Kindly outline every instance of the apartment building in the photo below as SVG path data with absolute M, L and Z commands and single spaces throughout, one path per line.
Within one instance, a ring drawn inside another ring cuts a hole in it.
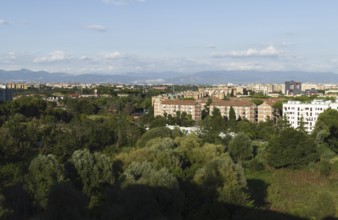
M 12 89 L 24 89 L 24 90 L 28 89 L 29 85 L 28 87 L 28 84 L 24 83 L 13 83 L 11 82 L 7 84 L 7 88 Z
M 319 100 L 315 100 L 310 103 L 302 103 L 299 101 L 287 101 L 289 102 L 283 104 L 283 114 L 293 128 L 297 128 L 301 125 L 300 124 L 303 120 L 305 129 L 308 133 L 312 132 L 315 126 L 317 120 L 320 113 L 324 112 L 326 109 L 331 108 L 331 106 L 336 109 L 338 107 L 337 103 L 333 103 L 330 101 Z
M 234 110 L 236 114 L 236 119 L 246 119 L 250 121 L 251 122 L 257 122 L 257 106 L 248 99 L 233 99 L 227 100 L 213 99 L 212 103 L 210 105 L 210 114 L 211 116 L 214 109 L 214 108 L 218 108 L 219 109 L 222 116 L 225 117 L 229 118 L 230 108 L 232 107 Z
M 177 112 L 185 112 L 192 117 L 193 120 L 197 121 L 201 120 L 202 116 L 202 111 L 200 102 L 193 100 L 163 99 L 165 98 L 158 97 L 158 98 L 154 100 L 154 117 L 159 116 L 170 115 L 174 117 L 175 117 Z
M 302 93 L 302 84 L 301 82 L 291 81 L 286 81 L 285 84 L 285 95 L 298 95 Z
M 265 122 L 269 120 L 273 120 L 275 123 L 277 119 L 280 115 L 279 111 L 273 108 L 273 105 L 277 102 L 281 100 L 279 99 L 266 99 L 262 104 L 257 107 L 258 113 L 257 118 L 257 122 Z

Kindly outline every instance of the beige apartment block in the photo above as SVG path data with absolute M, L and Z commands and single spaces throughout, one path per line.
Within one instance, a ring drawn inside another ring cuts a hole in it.
M 198 102 L 194 100 L 177 100 L 163 99 L 159 98 L 154 100 L 154 116 L 161 116 L 170 115 L 174 117 L 176 116 L 177 112 L 185 112 L 192 117 L 193 120 L 197 121 L 201 120 L 202 114 L 201 104 Z
M 225 117 L 229 118 L 230 108 L 232 107 L 234 110 L 236 114 L 236 119 L 246 119 L 250 121 L 251 122 L 256 122 L 257 116 L 257 106 L 248 99 L 235 99 L 227 100 L 213 99 L 213 101 L 210 106 L 210 114 L 211 116 L 214 109 L 214 108 L 218 108 L 219 109 L 222 116 Z
M 8 89 L 24 89 L 24 90 L 28 89 L 28 84 L 24 83 L 8 83 L 7 86 Z
M 274 110 L 273 105 L 277 102 L 281 100 L 279 99 L 267 99 L 269 100 L 265 100 L 262 104 L 257 107 L 258 111 L 257 122 L 265 122 L 271 119 L 272 121 L 273 119 L 274 123 L 279 116 L 279 112 L 275 109 Z

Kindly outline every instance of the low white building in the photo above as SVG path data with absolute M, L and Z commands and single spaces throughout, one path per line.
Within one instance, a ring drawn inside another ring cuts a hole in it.
M 320 113 L 324 112 L 326 109 L 331 108 L 337 110 L 338 104 L 338 103 L 332 103 L 332 101 L 324 100 L 315 100 L 310 103 L 302 103 L 299 101 L 287 101 L 289 102 L 283 104 L 283 114 L 291 125 L 291 127 L 296 128 L 300 127 L 301 121 L 303 120 L 305 129 L 308 133 L 312 132 L 315 126 L 317 120 Z

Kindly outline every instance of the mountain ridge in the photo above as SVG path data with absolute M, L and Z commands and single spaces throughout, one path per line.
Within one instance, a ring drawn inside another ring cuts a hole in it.
M 338 83 L 338 74 L 331 72 L 314 72 L 292 71 L 249 71 L 239 70 L 209 71 L 205 71 L 193 73 L 165 72 L 153 72 L 135 73 L 115 74 L 115 75 L 100 73 L 102 74 L 92 73 L 76 75 L 64 73 L 52 73 L 45 71 L 33 71 L 26 69 L 6 71 L 0 69 L 0 82 L 39 82 L 44 83 L 49 82 L 92 83 L 116 83 L 135 84 L 139 83 L 156 84 L 170 83 L 175 84 L 214 84 L 233 83 L 237 84 L 250 83 L 282 83 L 285 81 L 292 80 L 304 82 L 329 83 Z

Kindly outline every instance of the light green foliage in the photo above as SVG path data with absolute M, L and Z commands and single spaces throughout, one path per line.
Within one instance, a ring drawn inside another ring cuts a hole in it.
M 181 137 L 177 137 L 175 140 L 175 141 L 179 146 L 179 150 L 182 151 L 188 151 L 194 148 L 197 148 L 201 146 L 202 144 L 202 140 L 195 134 L 191 134 L 186 136 Z
M 335 195 L 329 183 L 320 176 L 316 176 L 312 173 L 308 173 L 304 171 L 299 171 L 296 173 L 288 173 L 283 171 L 281 172 L 275 173 L 274 179 L 268 189 L 268 196 L 267 198 L 272 208 L 298 216 L 313 219 L 322 219 L 328 216 L 334 216 L 336 212 L 336 204 L 333 196 Z
M 336 210 L 335 203 L 331 195 L 325 192 L 321 192 L 314 201 L 309 209 L 309 216 L 316 219 L 323 219 L 326 217 L 330 217 L 335 216 Z
M 39 155 L 33 159 L 30 164 L 28 168 L 28 173 L 26 178 L 27 188 L 28 190 L 34 198 L 36 204 L 45 209 L 47 202 L 47 195 L 49 190 L 51 186 L 63 180 L 63 173 L 62 168 L 59 163 L 56 159 L 54 155 Z
M 226 155 L 222 156 L 222 157 L 212 160 L 207 163 L 200 169 L 196 173 L 193 179 L 195 183 L 209 190 L 215 189 L 218 194 L 218 200 L 222 202 L 244 205 L 250 205 L 249 195 L 245 193 L 246 185 L 246 180 L 244 174 L 243 168 L 239 165 L 234 163 L 230 157 Z
M 79 150 L 74 152 L 72 156 L 71 161 L 74 165 L 81 179 L 83 186 L 83 192 L 89 195 L 91 194 L 92 190 L 96 189 L 96 188 L 100 187 L 100 184 L 114 184 L 114 177 L 113 173 L 112 164 L 108 157 L 100 153 L 91 153 L 86 149 L 84 150 Z
M 230 140 L 229 145 L 229 150 L 230 154 L 236 162 L 237 161 L 243 161 L 252 158 L 253 154 L 253 149 L 251 145 L 251 141 L 249 137 L 246 134 L 242 133 L 238 133 L 234 138 Z
M 146 162 L 136 163 L 131 163 L 126 169 L 123 174 L 121 178 L 124 184 L 128 185 L 131 184 L 138 184 L 150 186 L 157 186 L 166 187 L 171 189 L 178 188 L 178 183 L 174 175 L 173 175 L 165 168 L 160 169 L 158 170 L 154 169 L 152 164 L 149 162 L 144 161 Z
M 154 138 L 161 137 L 170 137 L 171 135 L 171 131 L 169 128 L 163 127 L 158 127 L 149 130 L 140 137 L 137 142 L 137 146 L 140 147 L 145 147 L 148 141 L 149 141 Z

